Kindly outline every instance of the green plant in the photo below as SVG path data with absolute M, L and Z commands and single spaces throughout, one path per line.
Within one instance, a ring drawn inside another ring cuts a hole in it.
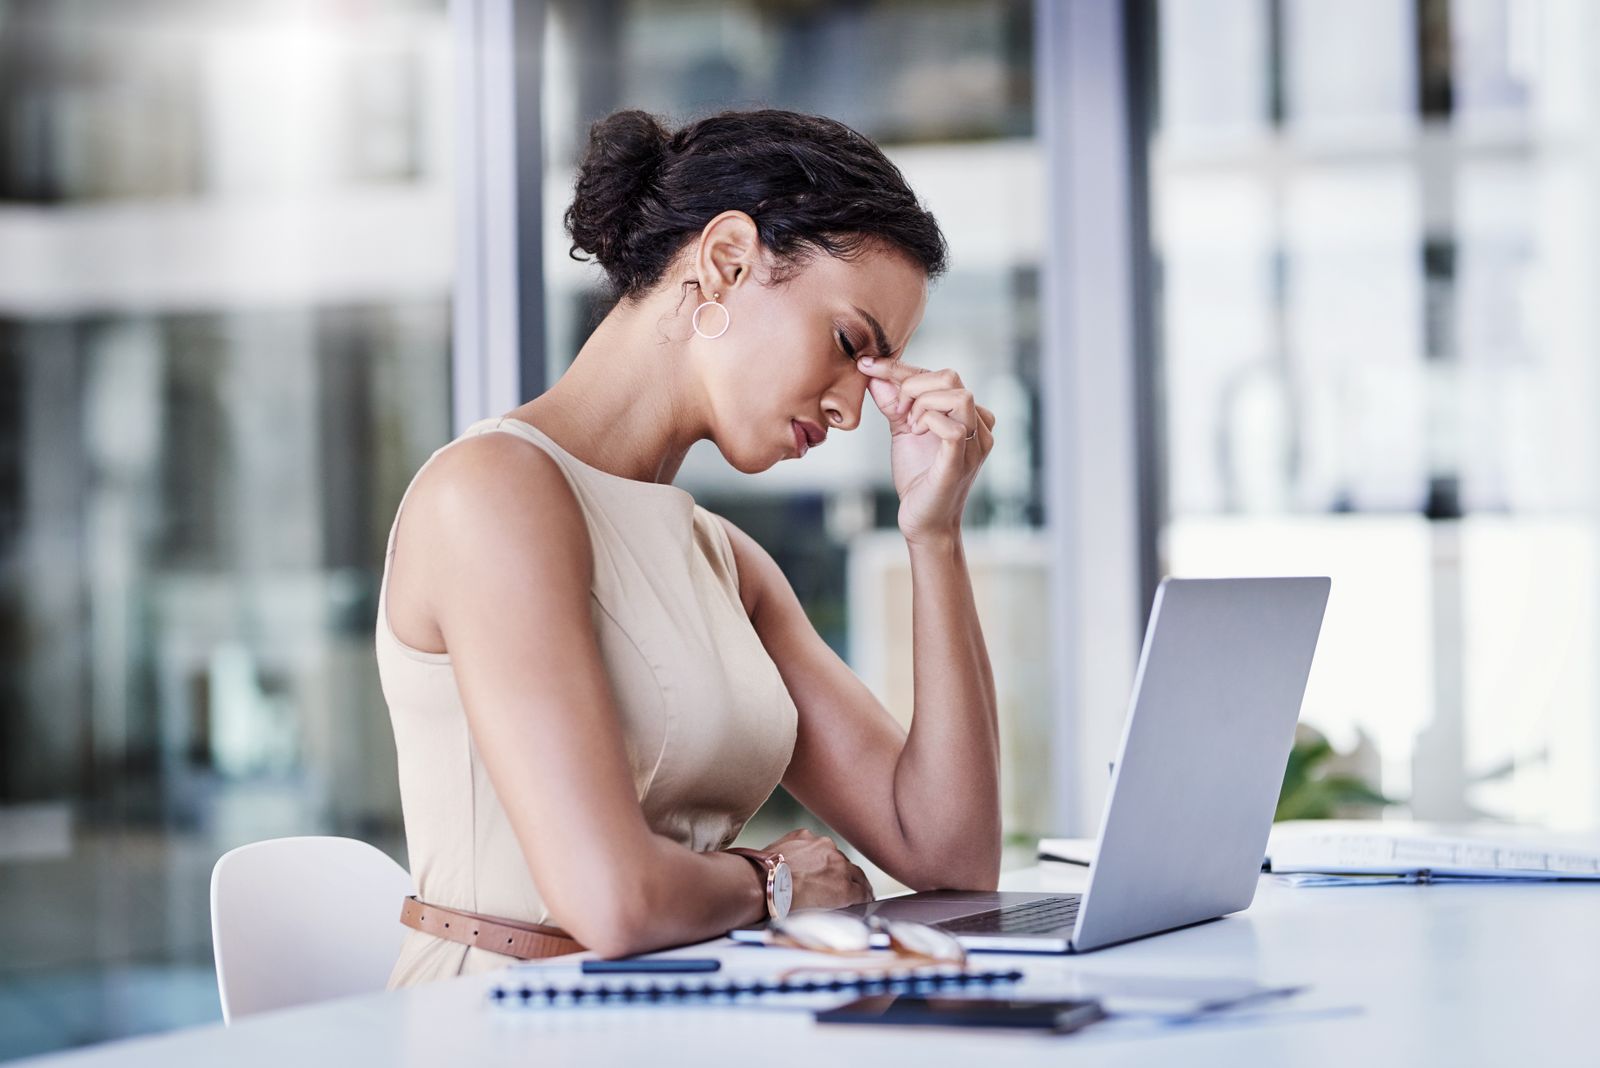
M 1355 774 L 1327 771 L 1323 766 L 1337 755 L 1328 739 L 1319 733 L 1307 732 L 1304 737 L 1296 741 L 1289 756 L 1274 820 L 1334 818 L 1349 808 L 1376 808 L 1395 803 Z

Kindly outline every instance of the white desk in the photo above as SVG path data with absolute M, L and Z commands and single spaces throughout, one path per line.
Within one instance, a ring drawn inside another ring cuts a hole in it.
M 589 1007 L 560 1011 L 500 1010 L 485 1003 L 492 977 L 477 976 L 246 1018 L 230 1029 L 215 1026 L 99 1046 L 27 1062 L 69 1066 L 350 1066 L 371 1064 L 568 1066 L 683 1064 L 751 1068 L 761 1047 L 779 1052 L 774 1063 L 834 1068 L 847 1064 L 939 1066 L 1113 1064 L 1267 1065 L 1600 1063 L 1600 884 L 1290 888 L 1264 878 L 1251 909 L 1223 920 L 1074 958 L 1044 958 L 1088 971 L 1146 975 L 1247 976 L 1269 984 L 1310 984 L 1311 990 L 1279 1008 L 1301 1010 L 1272 1023 L 1207 1023 L 1135 1037 L 1106 1025 L 1063 1037 L 927 1029 L 821 1026 L 794 1010 L 741 1007 Z M 1006 876 L 1008 889 L 1082 889 L 1083 869 L 1050 864 Z M 979 963 L 1031 959 L 984 955 Z

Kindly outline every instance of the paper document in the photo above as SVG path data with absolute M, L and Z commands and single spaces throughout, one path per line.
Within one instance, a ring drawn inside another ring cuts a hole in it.
M 1600 851 L 1584 851 L 1489 839 L 1337 832 L 1325 834 L 1298 834 L 1274 839 L 1269 852 L 1270 869 L 1274 874 L 1293 873 L 1388 875 L 1416 875 L 1424 873 L 1430 878 L 1448 877 L 1535 880 L 1600 880 Z
M 1529 829 L 1480 824 L 1373 823 L 1368 821 L 1295 821 L 1274 825 L 1262 870 L 1293 877 L 1279 880 L 1300 886 L 1408 883 L 1477 880 L 1600 880 L 1600 841 L 1587 837 L 1543 833 Z M 1095 838 L 1041 838 L 1038 847 L 1038 859 L 1090 866 L 1096 850 Z

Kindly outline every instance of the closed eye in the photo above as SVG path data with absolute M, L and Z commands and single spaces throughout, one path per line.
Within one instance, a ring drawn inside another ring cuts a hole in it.
M 847 359 L 854 360 L 858 357 L 859 353 L 845 332 L 841 330 L 837 332 L 837 336 L 845 352 Z

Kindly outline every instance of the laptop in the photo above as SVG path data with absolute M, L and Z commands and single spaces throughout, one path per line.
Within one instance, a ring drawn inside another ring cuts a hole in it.
M 969 951 L 1080 953 L 1219 918 L 1248 907 L 1253 898 L 1330 587 L 1328 577 L 1299 578 L 1165 579 L 1157 590 L 1135 677 L 1131 702 L 1084 894 L 932 890 L 858 905 L 842 911 L 931 924 L 955 935 Z M 738 940 L 759 940 L 760 927 L 730 932 Z

